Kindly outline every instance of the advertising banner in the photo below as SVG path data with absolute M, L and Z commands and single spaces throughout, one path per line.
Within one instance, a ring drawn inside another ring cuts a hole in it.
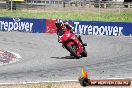
M 55 20 L 53 19 L 46 19 L 46 33 L 55 33 L 56 31 Z
M 67 21 L 68 20 L 64 21 L 67 22 L 72 25 L 75 29 L 75 33 L 83 35 L 100 35 L 115 36 L 128 36 L 132 35 L 132 22 L 110 22 L 94 21 L 75 21 L 69 20 Z M 55 20 L 48 20 L 46 21 L 47 25 L 46 24 L 47 31 L 45 32 L 52 33 L 57 31 L 55 30 L 56 28 L 54 24 L 55 24 Z
M 37 33 L 41 33 L 45 32 L 46 26 L 46 19 L 34 19 L 20 18 L 5 18 L 1 17 L 0 20 L 0 31 L 9 31 L 7 32 L 13 31 L 26 32 Z
M 132 22 L 110 22 L 94 21 L 82 21 L 68 20 L 68 21 L 66 20 L 65 22 L 69 22 L 75 29 L 75 33 L 83 35 L 99 35 L 116 36 L 131 36 L 132 34 Z M 54 33 L 56 32 L 55 21 L 54 19 L 37 19 L 21 18 L 8 18 L 0 17 L 0 31 L 18 31 L 23 32 L 40 33 Z
M 132 35 L 132 22 L 109 22 L 93 21 L 67 21 L 75 28 L 75 32 L 78 34 L 87 35 L 102 35 L 115 36 L 119 36 L 121 35 L 128 36 Z

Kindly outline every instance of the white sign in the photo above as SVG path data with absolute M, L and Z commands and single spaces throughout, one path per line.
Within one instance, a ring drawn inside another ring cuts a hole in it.
M 93 25 L 95 26 L 91 25 L 80 25 L 80 22 L 74 22 L 75 28 L 75 33 L 83 34 L 86 35 L 86 34 L 89 35 L 110 35 L 117 36 L 121 34 L 122 34 L 123 27 L 113 26 L 97 26 Z
M 25 22 L 20 22 L 22 21 L 18 18 L 15 19 L 14 17 L 13 20 L 15 22 L 10 21 L 12 22 L 8 21 L 0 21 L 0 30 L 9 31 L 13 31 L 11 30 L 18 31 L 22 31 L 31 32 L 32 31 L 33 23 Z

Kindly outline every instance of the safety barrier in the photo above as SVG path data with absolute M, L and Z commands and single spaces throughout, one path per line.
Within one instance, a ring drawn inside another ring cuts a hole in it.
M 132 34 L 132 22 L 110 22 L 94 21 L 74 21 L 70 20 L 65 22 L 69 22 L 75 29 L 75 33 L 85 35 L 101 35 L 116 36 L 123 36 L 121 35 L 126 36 L 131 36 Z M 54 25 L 55 21 L 56 20 L 47 20 L 51 23 L 54 23 L 49 25 L 51 26 L 49 26 L 47 25 L 48 30 L 46 32 L 52 33 L 56 31 L 52 29 L 57 29 L 53 26 L 51 25 Z
M 78 34 L 87 35 L 100 35 L 117 36 L 123 36 L 121 35 L 127 36 L 131 36 L 132 34 L 132 22 L 110 22 L 94 21 L 75 21 L 69 20 L 66 22 L 68 22 L 75 28 L 75 32 Z M 37 33 L 54 33 L 56 32 L 55 21 L 56 20 L 50 19 L 37 19 L 21 18 L 7 18 L 1 17 L 0 20 L 0 31 L 9 31 L 7 32 L 14 31 L 26 32 Z
M 9 31 L 7 32 L 13 31 L 26 32 L 37 33 L 41 33 L 45 32 L 46 23 L 46 19 L 36 19 L 22 18 L 5 18 L 1 17 L 0 20 L 0 31 Z
M 88 35 L 101 35 L 116 36 L 121 36 L 119 35 L 130 36 L 132 33 L 132 23 L 130 22 L 109 22 L 95 21 L 71 21 L 69 22 L 73 24 L 75 28 L 75 32 L 79 34 Z

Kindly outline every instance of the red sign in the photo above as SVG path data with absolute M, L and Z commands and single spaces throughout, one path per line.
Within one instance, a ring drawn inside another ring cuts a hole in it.
M 47 19 L 46 22 L 46 33 L 56 33 L 56 31 L 55 20 L 51 19 Z

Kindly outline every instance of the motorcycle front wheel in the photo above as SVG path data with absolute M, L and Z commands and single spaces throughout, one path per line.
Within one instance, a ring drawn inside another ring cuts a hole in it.
M 82 53 L 81 54 L 82 57 L 87 57 L 87 52 L 84 48 L 84 52 Z
M 71 54 L 72 55 L 76 58 L 78 59 L 82 56 L 78 54 L 77 54 L 76 50 L 76 46 L 74 45 L 69 46 L 67 48 L 68 50 Z

